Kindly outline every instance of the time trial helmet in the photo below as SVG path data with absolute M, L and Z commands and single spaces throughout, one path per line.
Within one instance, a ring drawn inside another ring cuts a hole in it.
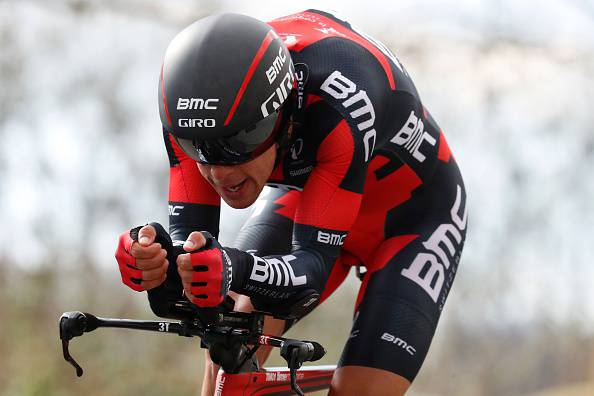
M 165 130 L 171 133 L 183 151 L 198 162 L 212 164 L 236 164 L 249 161 L 286 137 L 288 122 L 290 117 L 294 79 L 294 68 L 289 51 L 280 38 L 268 24 L 247 16 L 229 13 L 206 17 L 195 22 L 176 35 L 167 48 L 162 67 L 159 85 L 159 107 L 161 121 Z

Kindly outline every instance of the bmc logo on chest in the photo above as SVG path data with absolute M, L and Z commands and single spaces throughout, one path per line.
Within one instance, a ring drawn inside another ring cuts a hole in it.
M 322 84 L 320 89 L 338 100 L 343 100 L 342 106 L 346 108 L 354 108 L 349 114 L 355 122 L 359 122 L 357 125 L 358 130 L 364 134 L 365 159 L 366 163 L 372 156 L 376 140 L 376 132 L 374 128 L 375 116 L 374 108 L 365 90 L 357 90 L 357 85 L 338 71 L 334 71 Z
M 427 158 L 419 151 L 420 147 L 425 140 L 434 147 L 436 143 L 436 139 L 424 130 L 424 123 L 420 118 L 415 115 L 414 111 L 411 111 L 408 119 L 404 125 L 390 141 L 398 145 L 403 147 L 412 154 L 412 155 L 417 161 L 422 162 Z

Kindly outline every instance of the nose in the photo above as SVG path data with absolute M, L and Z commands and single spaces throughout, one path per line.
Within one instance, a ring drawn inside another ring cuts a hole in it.
M 209 171 L 211 178 L 218 183 L 223 184 L 228 180 L 230 180 L 235 172 L 234 166 L 214 165 L 210 165 Z

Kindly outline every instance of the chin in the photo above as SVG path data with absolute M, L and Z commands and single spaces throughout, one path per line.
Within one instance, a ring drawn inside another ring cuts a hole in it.
M 264 186 L 258 186 L 254 183 L 250 183 L 245 186 L 245 191 L 241 194 L 234 196 L 219 190 L 218 192 L 221 197 L 226 203 L 229 207 L 236 209 L 244 209 L 249 207 L 256 201 L 260 194 Z
M 234 209 L 243 209 L 247 208 L 253 204 L 257 199 L 259 195 L 256 195 L 252 197 L 243 197 L 235 199 L 231 199 L 228 197 L 223 196 L 221 197 L 225 202 L 227 205 Z
M 247 208 L 255 202 L 255 199 L 250 201 L 229 201 L 225 199 L 224 200 L 227 204 L 229 206 L 234 209 L 243 209 Z

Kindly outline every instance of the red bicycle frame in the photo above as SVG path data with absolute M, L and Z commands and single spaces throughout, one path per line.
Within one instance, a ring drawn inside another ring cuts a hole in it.
M 239 396 L 282 395 L 294 395 L 291 385 L 289 369 L 281 367 L 273 367 L 269 368 L 263 368 L 262 371 L 254 372 L 247 372 L 236 374 L 230 374 L 226 373 L 221 369 L 218 373 L 215 390 L 215 396 Z M 311 366 L 303 367 L 297 371 L 296 377 L 300 388 L 305 393 L 321 390 L 329 388 L 336 366 L 334 365 L 328 365 L 326 366 Z

